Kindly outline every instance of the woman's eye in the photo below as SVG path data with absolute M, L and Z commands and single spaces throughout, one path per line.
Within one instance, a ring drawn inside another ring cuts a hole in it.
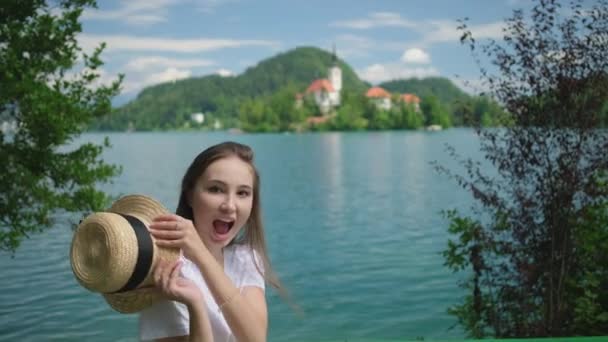
M 208 188 L 208 191 L 212 193 L 217 193 L 221 192 L 221 189 L 219 187 L 215 186 L 212 186 Z
M 244 191 L 239 191 L 237 194 L 241 197 L 248 197 L 250 195 L 249 191 L 248 191 L 242 190 Z

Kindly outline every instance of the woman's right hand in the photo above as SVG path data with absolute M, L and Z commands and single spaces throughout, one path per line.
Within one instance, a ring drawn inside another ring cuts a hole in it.
M 179 275 L 182 264 L 181 260 L 171 263 L 161 259 L 155 269 L 154 276 L 155 284 L 168 299 L 177 301 L 187 305 L 192 306 L 203 301 L 203 295 L 199 288 L 190 280 Z
M 196 252 L 206 248 L 198 233 L 192 221 L 175 214 L 166 214 L 155 217 L 149 226 L 149 230 L 155 239 L 157 245 L 161 247 L 176 248 L 180 248 L 188 259 L 192 260 Z

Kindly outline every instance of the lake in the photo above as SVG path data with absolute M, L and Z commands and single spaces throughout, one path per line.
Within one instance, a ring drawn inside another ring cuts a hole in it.
M 447 245 L 447 222 L 440 214 L 441 210 L 455 208 L 466 210 L 472 202 L 471 197 L 452 180 L 435 172 L 430 162 L 437 161 L 448 168 L 457 166 L 444 149 L 447 142 L 462 154 L 480 159 L 478 139 L 471 129 L 451 129 L 438 132 L 411 131 L 387 132 L 282 134 L 248 134 L 232 135 L 224 132 L 94 133 L 84 135 L 78 140 L 99 142 L 108 135 L 113 146 L 104 153 L 104 160 L 123 166 L 123 173 L 111 183 L 100 186 L 112 194 L 142 193 L 155 197 L 171 210 L 175 210 L 181 178 L 192 159 L 206 147 L 227 139 L 249 144 L 254 150 L 262 182 L 262 207 L 271 259 L 276 271 L 294 300 L 303 310 L 303 315 L 297 314 L 269 288 L 267 295 L 269 306 L 269 341 L 307 341 L 373 339 L 455 339 L 464 337 L 461 328 L 450 329 L 457 321 L 446 313 L 448 306 L 458 302 L 463 293 L 457 286 L 458 277 L 443 266 L 441 252 Z M 68 257 L 72 231 L 68 225 L 58 225 L 24 242 L 13 258 L 5 253 L 0 253 L 0 341 L 137 341 L 137 316 L 117 314 L 101 298 L 78 285 L 71 271 Z

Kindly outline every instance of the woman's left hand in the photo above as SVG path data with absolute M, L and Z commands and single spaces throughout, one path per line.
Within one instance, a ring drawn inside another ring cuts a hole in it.
M 180 276 L 180 270 L 183 263 L 179 260 L 173 264 L 161 259 L 158 263 L 154 273 L 155 284 L 168 299 L 181 302 L 182 303 L 190 306 L 202 301 L 204 297 L 197 286 L 189 279 Z
M 190 259 L 194 255 L 195 251 L 206 248 L 194 226 L 192 221 L 184 218 L 178 215 L 170 214 L 157 216 L 150 225 L 149 230 L 155 239 L 157 246 L 173 248 L 181 248 L 185 256 Z

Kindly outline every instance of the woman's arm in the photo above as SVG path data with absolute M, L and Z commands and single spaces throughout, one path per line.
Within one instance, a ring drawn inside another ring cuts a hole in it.
M 267 306 L 264 292 L 261 288 L 253 287 L 246 287 L 241 290 L 235 287 L 222 268 L 212 255 L 207 249 L 201 249 L 196 252 L 193 260 L 197 265 L 201 271 L 210 291 L 217 303 L 233 333 L 238 341 L 266 341 L 267 329 Z
M 193 305 L 188 305 L 188 308 L 190 316 L 190 332 L 188 342 L 213 342 L 212 330 L 206 307 L 202 302 L 198 302 Z
M 239 341 L 256 342 L 266 341 L 267 327 L 267 307 L 263 289 L 249 289 L 241 291 L 232 282 L 224 272 L 222 267 L 206 247 L 200 238 L 191 220 L 187 220 L 177 215 L 162 215 L 154 219 L 154 223 L 149 226 L 151 232 L 156 239 L 156 245 L 163 247 L 181 248 L 188 259 L 195 263 L 201 272 L 212 295 L 220 307 L 233 334 Z

